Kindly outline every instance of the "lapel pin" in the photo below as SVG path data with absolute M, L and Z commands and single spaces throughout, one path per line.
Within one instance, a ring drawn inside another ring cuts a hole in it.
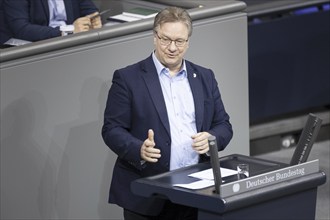
M 196 76 L 196 73 L 193 73 L 193 77 L 196 78 L 197 74 Z

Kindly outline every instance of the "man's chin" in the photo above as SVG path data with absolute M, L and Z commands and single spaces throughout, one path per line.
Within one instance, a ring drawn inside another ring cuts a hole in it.
M 174 66 L 179 64 L 177 63 L 181 63 L 179 62 L 177 57 L 173 57 L 173 58 L 168 57 L 166 60 L 167 65 L 171 65 L 171 66 L 175 65 Z

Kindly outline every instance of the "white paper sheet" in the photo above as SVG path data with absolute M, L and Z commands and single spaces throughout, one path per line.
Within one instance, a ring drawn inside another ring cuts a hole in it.
M 187 176 L 194 177 L 199 179 L 210 180 L 214 180 L 213 174 L 213 170 L 210 168 L 211 169 L 204 170 L 199 172 L 193 173 Z M 221 176 L 221 177 L 225 177 L 237 174 L 237 171 L 235 170 L 224 168 L 220 168 Z
M 198 180 L 200 181 L 191 182 L 193 183 L 183 184 L 176 184 L 172 185 L 175 186 L 189 189 L 193 189 L 193 190 L 205 188 L 210 186 L 214 185 L 214 180 Z
M 172 186 L 175 186 L 190 189 L 194 190 L 199 189 L 205 188 L 210 186 L 214 185 L 214 182 L 213 171 L 211 168 L 209 169 L 198 172 L 190 174 L 187 176 L 194 177 L 200 179 L 200 180 L 191 183 L 183 184 L 175 184 Z M 220 168 L 221 176 L 224 177 L 228 176 L 235 175 L 238 173 L 236 172 L 238 171 L 225 168 Z

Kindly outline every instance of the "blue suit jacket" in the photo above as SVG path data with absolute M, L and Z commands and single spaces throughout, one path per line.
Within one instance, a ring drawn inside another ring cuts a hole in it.
M 46 39 L 56 37 L 61 35 L 59 28 L 55 28 L 49 27 L 49 11 L 48 0 L 4 0 L 5 20 L 14 38 L 16 38 L 31 41 L 37 41 Z M 94 4 L 91 0 L 64 0 L 67 16 L 67 24 L 73 24 L 74 20 L 78 18 L 92 13 L 98 10 Z
M 169 122 L 161 87 L 156 69 L 151 56 L 144 60 L 128 67 L 115 71 L 113 78 L 112 85 L 109 91 L 107 103 L 104 116 L 104 123 L 102 131 L 103 138 L 105 142 L 118 156 L 114 167 L 109 199 L 109 203 L 115 203 L 124 208 L 143 214 L 149 214 L 153 215 L 158 214 L 162 206 L 163 201 L 159 199 L 146 199 L 132 194 L 130 190 L 130 183 L 136 179 L 169 171 L 171 148 L 171 142 Z M 194 100 L 197 132 L 206 131 L 216 136 L 219 150 L 223 150 L 232 138 L 232 128 L 229 121 L 229 117 L 224 108 L 216 81 L 212 71 L 196 65 L 186 60 L 187 73 Z M 161 157 L 157 163 L 146 163 L 141 166 L 140 149 L 147 136 L 148 129 L 153 129 L 156 146 L 161 150 Z M 201 158 L 207 157 L 203 154 Z

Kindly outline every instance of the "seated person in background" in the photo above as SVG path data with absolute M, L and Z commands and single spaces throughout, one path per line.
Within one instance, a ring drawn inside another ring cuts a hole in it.
M 97 8 L 91 0 L 4 0 L 3 4 L 5 17 L 5 20 L 9 28 L 12 33 L 12 37 L 23 40 L 32 42 L 51 38 L 65 35 L 69 33 L 77 33 L 103 27 L 102 26 L 100 15 L 94 18 L 91 18 L 99 13 Z

